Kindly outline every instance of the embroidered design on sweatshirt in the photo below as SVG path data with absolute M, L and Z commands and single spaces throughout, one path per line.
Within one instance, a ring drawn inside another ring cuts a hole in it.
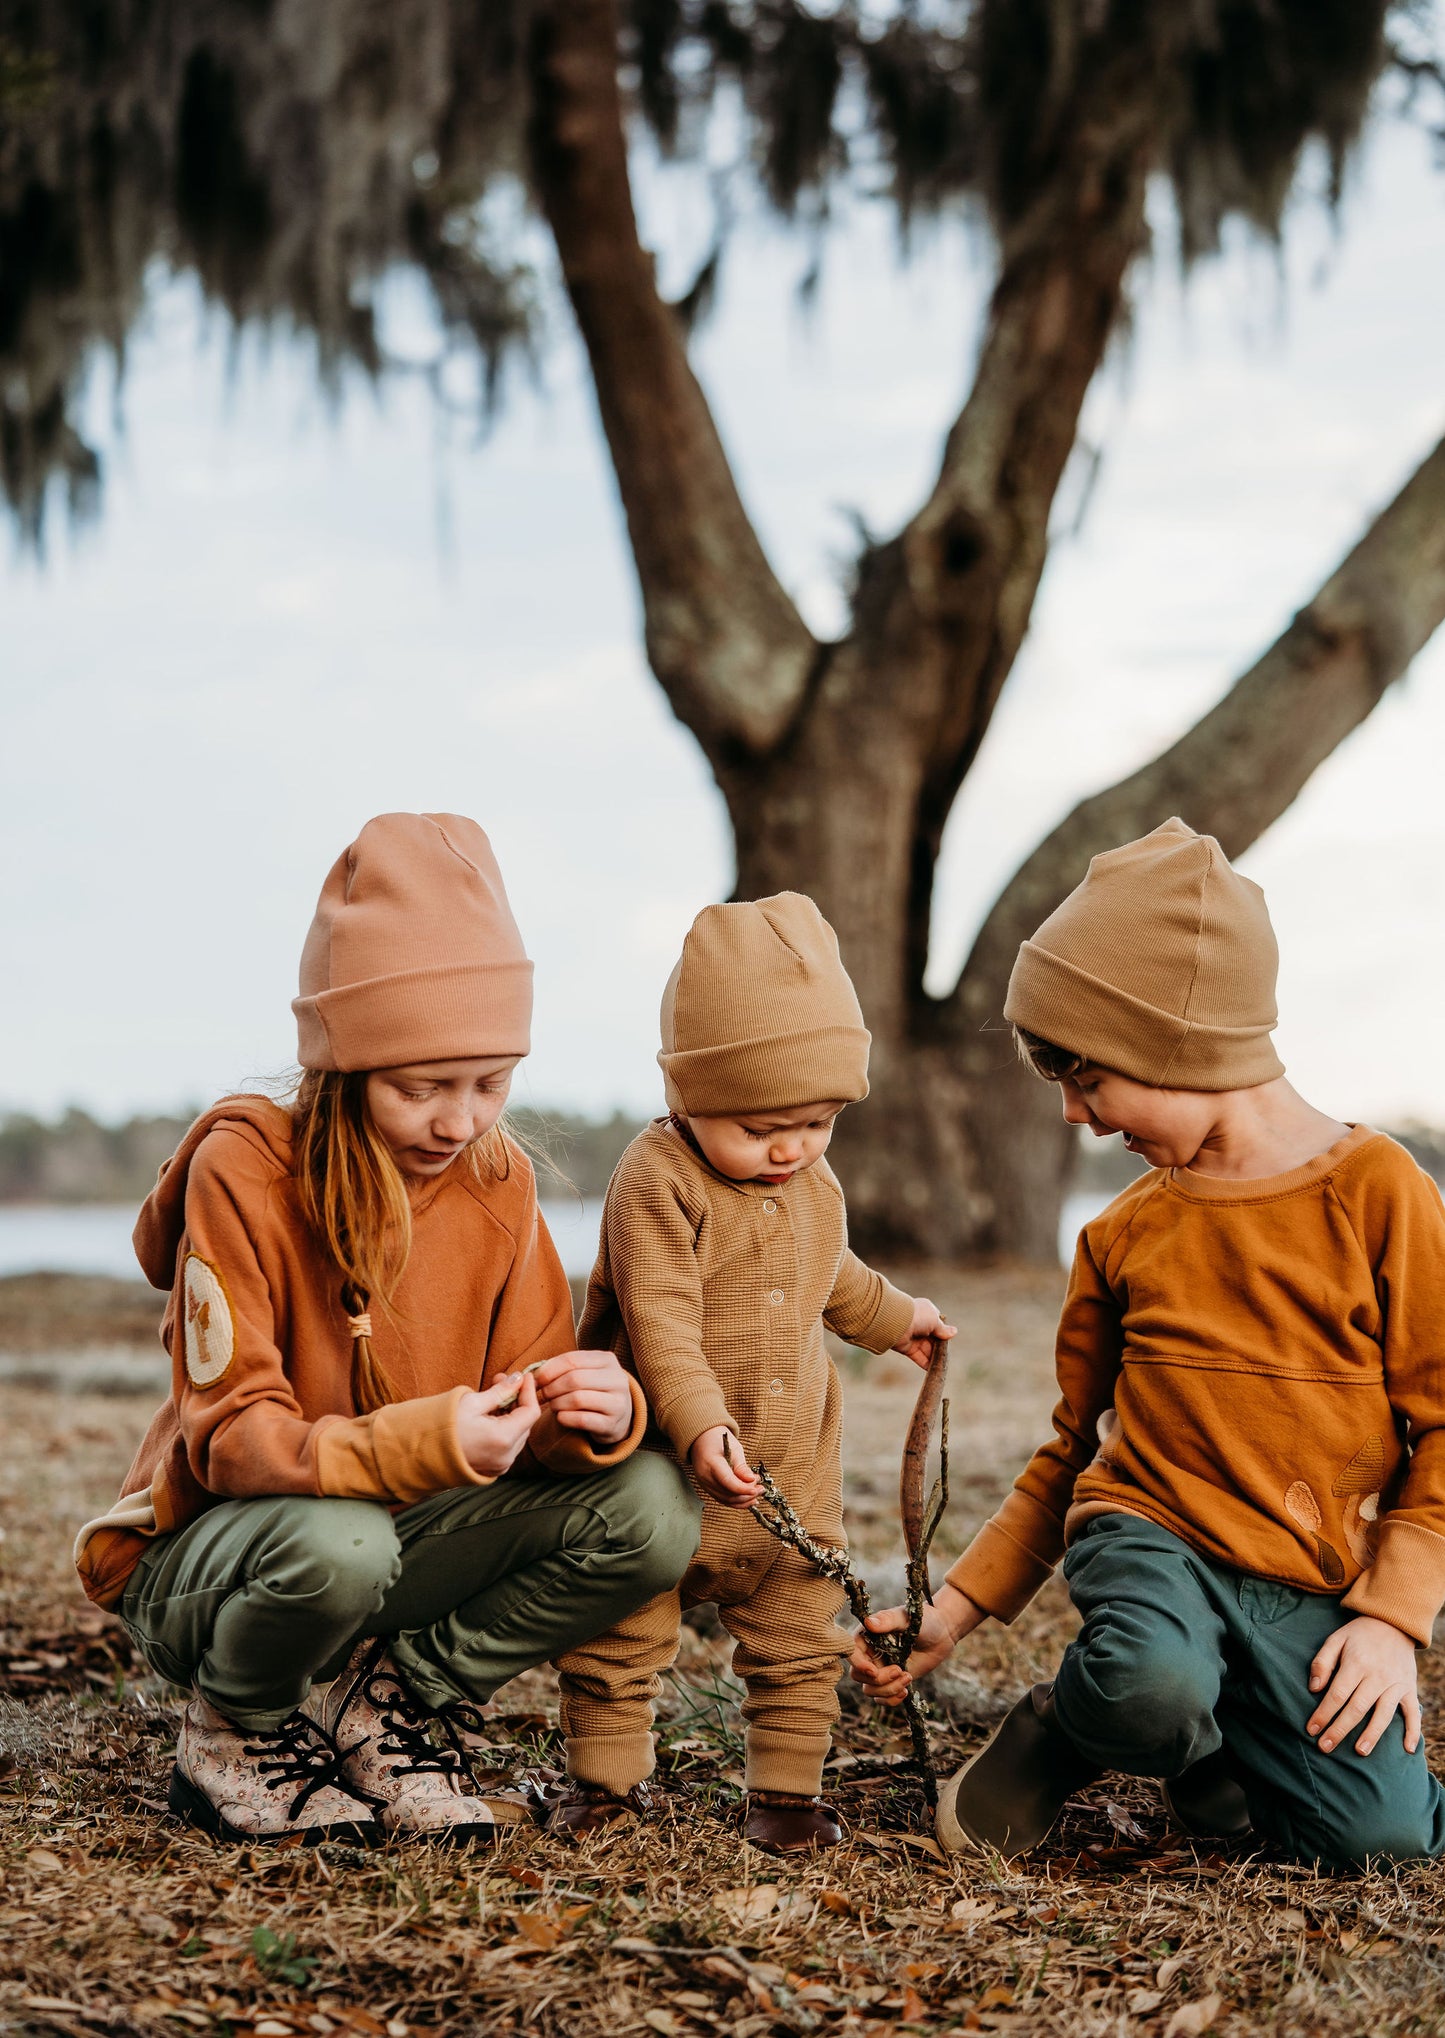
M 1382 1436 L 1372 1433 L 1333 1482 L 1332 1494 L 1344 1500 L 1343 1523 L 1345 1538 L 1356 1561 L 1363 1568 L 1372 1564 L 1376 1556 L 1378 1535 L 1377 1518 L 1385 1467 L 1385 1445 Z
M 1324 1524 L 1321 1508 L 1312 1488 L 1304 1480 L 1295 1480 L 1284 1494 L 1284 1506 L 1291 1519 L 1314 1540 L 1321 1571 L 1327 1584 L 1334 1586 L 1344 1583 L 1344 1568 L 1339 1554 L 1321 1533 Z
M 226 1374 L 235 1353 L 234 1327 L 228 1299 L 217 1269 L 194 1252 L 186 1257 L 182 1297 L 185 1361 L 188 1378 L 196 1388 L 205 1388 L 215 1384 Z

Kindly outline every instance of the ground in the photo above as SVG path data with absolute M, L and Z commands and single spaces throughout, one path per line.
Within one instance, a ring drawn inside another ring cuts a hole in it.
M 143 2033 L 146 2038 L 421 2038 L 422 2033 L 725 2034 L 1002 2031 L 1023 2034 L 1374 2034 L 1445 2031 L 1445 1897 L 1435 1868 L 1336 1879 L 1257 1856 L 1196 1851 L 1169 1830 L 1150 1786 L 1111 1779 L 1073 1807 L 1051 1848 L 1019 1870 L 938 1856 L 892 1718 L 848 1705 L 827 1787 L 849 1824 L 845 1847 L 788 1867 L 744 1848 L 733 1824 L 740 1743 L 721 1637 L 691 1630 L 663 1729 L 663 1816 L 572 1847 L 518 1826 L 494 1852 L 219 1849 L 163 1814 L 176 1700 L 132 1659 L 120 1629 L 78 1597 L 67 1558 L 72 1527 L 112 1497 L 148 1415 L 145 1298 L 96 1295 L 105 1330 L 96 1334 L 84 1292 L 0 1281 L 0 1913 L 0 2032 Z M 938 1550 L 946 1556 L 994 1504 L 1047 1420 L 1057 1277 L 1007 1269 L 968 1275 L 912 1274 L 962 1325 L 951 1370 L 955 1494 Z M 917 1374 L 892 1358 L 845 1365 L 850 1528 L 863 1568 L 883 1598 L 898 1587 L 897 1468 Z M 1072 1627 L 1067 1599 L 1055 1584 L 1009 1630 L 989 1627 L 968 1643 L 934 1693 L 936 1762 L 946 1773 L 1025 1686 L 1050 1670 Z M 556 1713 L 548 1678 L 537 1674 L 500 1694 L 493 1741 L 498 1773 L 547 1757 Z M 1441 1681 L 1426 1658 L 1426 1687 L 1438 1707 Z

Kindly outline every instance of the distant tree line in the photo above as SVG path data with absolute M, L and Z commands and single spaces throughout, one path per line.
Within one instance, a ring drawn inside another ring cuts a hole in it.
M 0 1204 L 138 1203 L 154 1184 L 159 1168 L 177 1146 L 194 1114 L 136 1116 L 111 1126 L 74 1106 L 52 1122 L 22 1112 L 0 1116 Z M 601 1195 L 623 1149 L 642 1127 L 643 1121 L 618 1111 L 603 1120 L 572 1113 L 519 1107 L 508 1112 L 508 1124 L 536 1160 L 542 1196 L 554 1196 L 571 1188 L 586 1196 Z
M 148 1192 L 162 1163 L 175 1149 L 194 1114 L 137 1116 L 110 1126 L 73 1107 L 51 1122 L 21 1112 L 0 1117 L 0 1204 L 138 1203 Z M 507 1124 L 535 1160 L 543 1200 L 575 1191 L 585 1196 L 601 1196 L 624 1148 L 642 1129 L 645 1121 L 617 1110 L 604 1120 L 570 1112 L 518 1107 L 507 1113 Z M 1114 1140 L 1096 1141 L 1087 1133 L 1081 1137 L 1075 1184 L 1079 1190 L 1114 1193 L 1143 1171 L 1144 1164 Z M 1434 1179 L 1445 1186 L 1445 1131 L 1412 1120 L 1389 1129 Z

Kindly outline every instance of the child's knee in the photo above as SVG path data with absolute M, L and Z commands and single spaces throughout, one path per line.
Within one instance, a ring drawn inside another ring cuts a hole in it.
M 1219 1733 L 1213 1717 L 1219 1686 L 1217 1671 L 1199 1657 L 1163 1643 L 1129 1650 L 1069 1651 L 1056 1684 L 1055 1701 L 1059 1723 L 1079 1748 L 1103 1767 L 1150 1775 L 1173 1776 L 1218 1744 Z
M 605 1519 L 607 1558 L 615 1573 L 624 1573 L 642 1601 L 675 1586 L 696 1554 L 701 1539 L 702 1505 L 686 1476 L 672 1460 L 650 1450 L 636 1452 L 610 1474 L 600 1511 Z
M 283 1528 L 267 1547 L 259 1575 L 269 1590 L 286 1600 L 306 1600 L 330 1614 L 344 1610 L 362 1617 L 375 1610 L 400 1571 L 400 1548 L 392 1518 L 384 1506 L 370 1501 L 322 1498 L 289 1512 Z

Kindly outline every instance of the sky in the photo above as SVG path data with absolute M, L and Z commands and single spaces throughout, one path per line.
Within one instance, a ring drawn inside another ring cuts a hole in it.
M 537 973 L 537 1022 L 517 1101 L 590 1111 L 658 1109 L 657 999 L 692 916 L 733 881 L 728 823 L 699 753 L 645 670 L 634 581 L 583 358 L 559 307 L 536 388 L 523 381 L 484 445 L 445 432 L 415 379 L 321 404 L 307 346 L 280 334 L 236 345 L 187 280 L 158 275 L 119 390 L 99 367 L 88 400 L 107 475 L 100 520 L 73 536 L 57 521 L 44 565 L 16 552 L 0 564 L 0 954 L 0 1107 L 50 1113 L 76 1102 L 107 1117 L 197 1104 L 291 1063 L 296 962 L 323 874 L 369 814 L 390 809 L 462 810 L 491 833 Z M 1183 283 L 1161 211 L 1157 254 L 1137 279 L 1133 327 L 1091 392 L 1080 436 L 1102 459 L 1076 530 L 1086 454 L 1065 481 L 1053 550 L 1028 640 L 943 845 L 929 983 L 947 988 L 998 889 L 1054 821 L 1187 728 L 1275 636 L 1445 429 L 1445 178 L 1418 132 L 1383 128 L 1355 169 L 1338 224 L 1302 197 L 1281 259 L 1244 236 Z M 883 210 L 848 213 L 809 312 L 796 291 L 809 251 L 760 218 L 744 222 L 724 269 L 722 305 L 694 348 L 747 502 L 780 575 L 816 629 L 840 628 L 851 510 L 888 533 L 927 493 L 945 430 L 966 392 L 989 271 L 987 251 L 958 230 L 927 237 L 904 268 Z M 1306 1095 L 1338 1116 L 1445 1122 L 1445 1059 L 1434 1050 L 1445 1000 L 1445 631 L 1242 864 L 1266 889 L 1282 949 L 1280 1052 Z M 708 225 L 696 194 L 646 177 L 641 198 L 667 287 L 680 286 Z M 394 340 L 424 349 L 425 311 L 403 279 L 387 297 Z

